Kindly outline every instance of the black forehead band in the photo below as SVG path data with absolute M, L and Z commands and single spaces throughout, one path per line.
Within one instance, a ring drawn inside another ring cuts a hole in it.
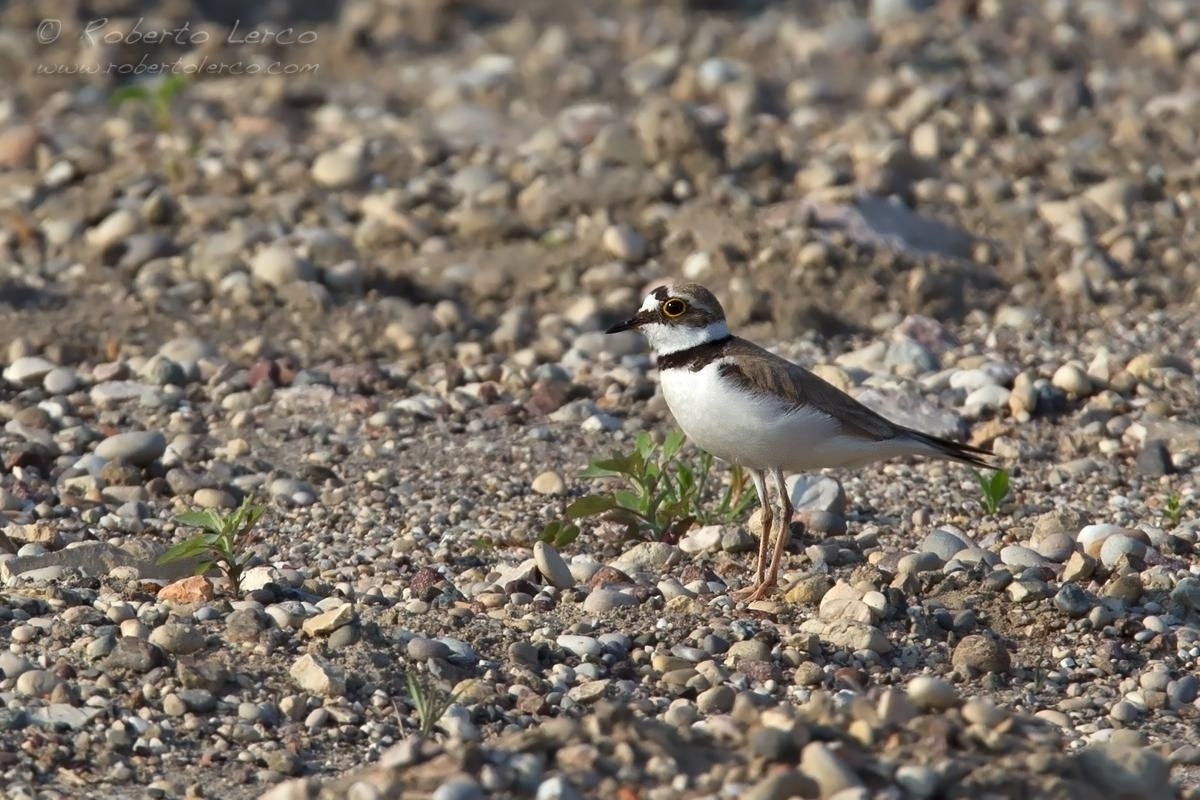
M 653 296 L 660 302 L 666 301 L 670 296 L 666 286 L 658 286 L 654 291 Z

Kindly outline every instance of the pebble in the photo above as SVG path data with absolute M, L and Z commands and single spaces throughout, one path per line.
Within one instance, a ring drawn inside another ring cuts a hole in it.
M 1011 661 L 1009 654 L 1000 642 L 984 635 L 970 635 L 962 638 L 954 648 L 951 659 L 952 666 L 959 673 L 968 676 L 991 673 L 1002 674 L 1008 671 Z
M 540 573 L 549 581 L 550 585 L 560 589 L 568 589 L 575 586 L 575 580 L 568 566 L 554 547 L 544 542 L 539 541 L 534 543 L 534 558 Z
M 275 288 L 280 288 L 299 281 L 312 281 L 316 279 L 316 271 L 312 264 L 302 258 L 292 249 L 281 245 L 272 245 L 261 250 L 254 256 L 250 264 L 252 275 L 261 282 Z
M 62 682 L 51 671 L 34 669 L 22 672 L 17 678 L 15 684 L 15 689 L 18 695 L 26 697 L 49 697 Z
M 1054 597 L 1054 606 L 1071 618 L 1082 618 L 1090 612 L 1094 604 L 1084 591 L 1075 583 L 1064 583 Z
M 589 593 L 583 604 L 583 609 L 586 613 L 595 614 L 607 614 L 617 609 L 638 605 L 637 599 L 632 595 L 616 589 L 596 588 Z
M 1056 370 L 1051 380 L 1052 385 L 1062 390 L 1072 397 L 1087 397 L 1093 389 L 1091 380 L 1084 369 L 1074 364 L 1065 364 Z
M 1071 537 L 1064 533 L 1053 533 L 1046 536 L 1039 541 L 1034 549 L 1038 555 L 1051 562 L 1060 563 L 1067 561 L 1074 554 L 1075 542 Z
M 1099 555 L 1101 563 L 1107 568 L 1112 569 L 1123 559 L 1131 559 L 1139 562 L 1145 558 L 1147 551 L 1146 545 L 1142 542 L 1122 534 L 1117 534 L 1105 538 L 1101 547 Z
M 1047 563 L 1045 558 L 1035 550 L 1019 545 L 1007 545 L 1001 549 L 1000 554 L 1001 562 L 1008 566 L 1020 568 L 1037 567 Z
M 311 174 L 314 181 L 322 187 L 335 189 L 352 187 L 364 178 L 363 158 L 361 148 L 344 147 L 324 152 L 317 156 L 312 165 Z
M 1076 540 L 1083 552 L 1093 558 L 1099 558 L 1101 549 L 1105 540 L 1113 535 L 1126 535 L 1126 529 L 1116 525 L 1108 524 L 1092 524 L 1081 529 L 1076 536 Z
M 69 367 L 56 367 L 45 374 L 43 381 L 43 387 L 50 395 L 65 395 L 74 392 L 79 386 L 79 380 L 75 371 Z
M 916 705 L 921 708 L 935 710 L 941 710 L 957 706 L 959 702 L 958 695 L 952 684 L 943 679 L 925 675 L 921 675 L 910 679 L 906 687 L 909 696 Z
M 1173 473 L 1173 464 L 1166 443 L 1161 440 L 1150 440 L 1144 442 L 1137 455 L 1135 463 L 1135 467 L 1138 474 L 1148 477 L 1159 477 Z
M 299 688 L 317 695 L 337 698 L 346 692 L 346 682 L 343 673 L 327 661 L 311 654 L 306 654 L 293 663 L 289 673 Z
M 150 632 L 148 639 L 149 643 L 162 649 L 166 653 L 176 655 L 186 655 L 195 653 L 205 648 L 205 641 L 202 634 L 190 625 L 179 623 L 167 623 L 156 628 Z
M 418 636 L 409 640 L 406 646 L 406 651 L 409 658 L 419 662 L 431 659 L 448 659 L 452 652 L 450 647 L 443 642 L 425 637 Z
M 565 489 L 565 484 L 560 474 L 554 471 L 544 471 L 536 476 L 531 485 L 534 491 L 539 494 L 548 495 L 559 495 L 563 493 Z
M 900 765 L 894 774 L 895 782 L 914 798 L 926 798 L 934 796 L 939 790 L 940 779 L 936 771 L 929 766 L 921 765 Z
M 797 513 L 804 511 L 815 511 L 826 512 L 840 517 L 845 514 L 847 501 L 843 486 L 836 480 L 825 476 L 810 477 L 795 475 L 787 479 L 786 484 L 789 496 Z
M 133 431 L 111 435 L 96 446 L 95 454 L 103 459 L 120 460 L 139 466 L 147 466 L 159 459 L 165 451 L 167 442 L 164 435 L 157 431 Z
M 936 529 L 926 536 L 921 545 L 921 551 L 934 554 L 944 562 L 950 561 L 961 551 L 967 548 L 971 545 L 952 532 L 941 529 Z
M 859 777 L 843 764 L 829 747 L 820 742 L 811 742 L 804 747 L 801 754 L 800 765 L 801 771 L 817 784 L 821 797 L 830 798 L 843 790 L 857 788 L 862 785 Z
M 557 637 L 556 642 L 563 649 L 580 658 L 598 658 L 604 651 L 603 645 L 596 639 L 590 636 L 564 634 Z
M 431 795 L 431 800 L 483 800 L 486 796 L 481 786 L 475 781 L 468 778 L 453 778 L 442 783 Z
M 608 227 L 603 233 L 603 245 L 607 252 L 613 256 L 629 263 L 637 263 L 644 259 L 646 252 L 646 244 L 644 239 L 631 228 L 625 225 L 614 225 Z

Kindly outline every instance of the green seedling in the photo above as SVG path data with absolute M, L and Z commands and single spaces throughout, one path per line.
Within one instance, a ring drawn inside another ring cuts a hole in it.
M 212 509 L 186 512 L 175 516 L 176 523 L 183 526 L 197 528 L 204 532 L 193 536 L 167 550 L 157 561 L 161 564 L 197 560 L 195 574 L 201 575 L 216 567 L 224 574 L 236 595 L 240 593 L 242 573 L 251 556 L 245 549 L 246 541 L 251 531 L 265 512 L 265 506 L 253 504 L 247 496 L 236 510 L 224 514 Z
M 418 716 L 419 728 L 423 736 L 428 738 L 432 736 L 441 718 L 457 698 L 457 693 L 444 694 L 434 687 L 426 685 L 421 681 L 410 670 L 405 676 L 409 695 Z
M 1172 493 L 1168 498 L 1162 510 L 1162 519 L 1172 528 L 1177 527 L 1182 520 L 1183 512 L 1183 504 L 1181 496 L 1177 493 Z
M 577 538 L 580 532 L 579 527 L 569 522 L 559 521 L 552 521 L 543 528 L 539 537 L 541 541 L 551 545 L 557 549 L 562 549 L 573 543 Z
M 721 494 L 715 508 L 706 504 L 713 465 L 712 456 L 705 454 L 688 462 L 680 457 L 685 438 L 681 431 L 669 434 L 659 447 L 646 432 L 638 433 L 632 453 L 592 461 L 582 473 L 582 477 L 610 482 L 616 480 L 624 483 L 624 488 L 590 494 L 576 500 L 565 511 L 570 521 L 598 516 L 625 524 L 630 538 L 652 538 L 658 540 L 676 540 L 695 523 L 732 522 L 741 517 L 753 501 L 754 493 L 747 490 L 747 477 L 740 467 L 733 467 L 730 483 Z
M 973 471 L 980 487 L 981 493 L 980 504 L 988 515 L 997 515 L 1003 501 L 1009 496 L 1010 490 L 1009 474 L 1006 470 L 1000 469 L 992 472 L 990 476 L 986 476 L 978 470 Z
M 111 97 L 112 104 L 118 107 L 130 103 L 142 106 L 150 116 L 157 130 L 167 134 L 173 129 L 172 108 L 175 98 L 187 85 L 187 80 L 182 75 L 171 74 L 152 84 L 140 83 L 128 85 L 114 91 Z

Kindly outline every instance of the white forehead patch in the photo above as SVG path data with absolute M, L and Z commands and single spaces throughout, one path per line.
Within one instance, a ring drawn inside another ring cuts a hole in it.
M 659 306 L 659 301 L 652 292 L 646 296 L 639 310 L 642 311 L 656 311 Z

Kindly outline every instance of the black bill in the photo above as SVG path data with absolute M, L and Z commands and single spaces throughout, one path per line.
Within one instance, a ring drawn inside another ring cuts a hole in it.
M 655 316 L 651 313 L 643 310 L 639 312 L 629 319 L 623 322 L 614 325 L 608 328 L 605 332 L 607 334 L 612 334 L 635 329 L 653 320 Z

